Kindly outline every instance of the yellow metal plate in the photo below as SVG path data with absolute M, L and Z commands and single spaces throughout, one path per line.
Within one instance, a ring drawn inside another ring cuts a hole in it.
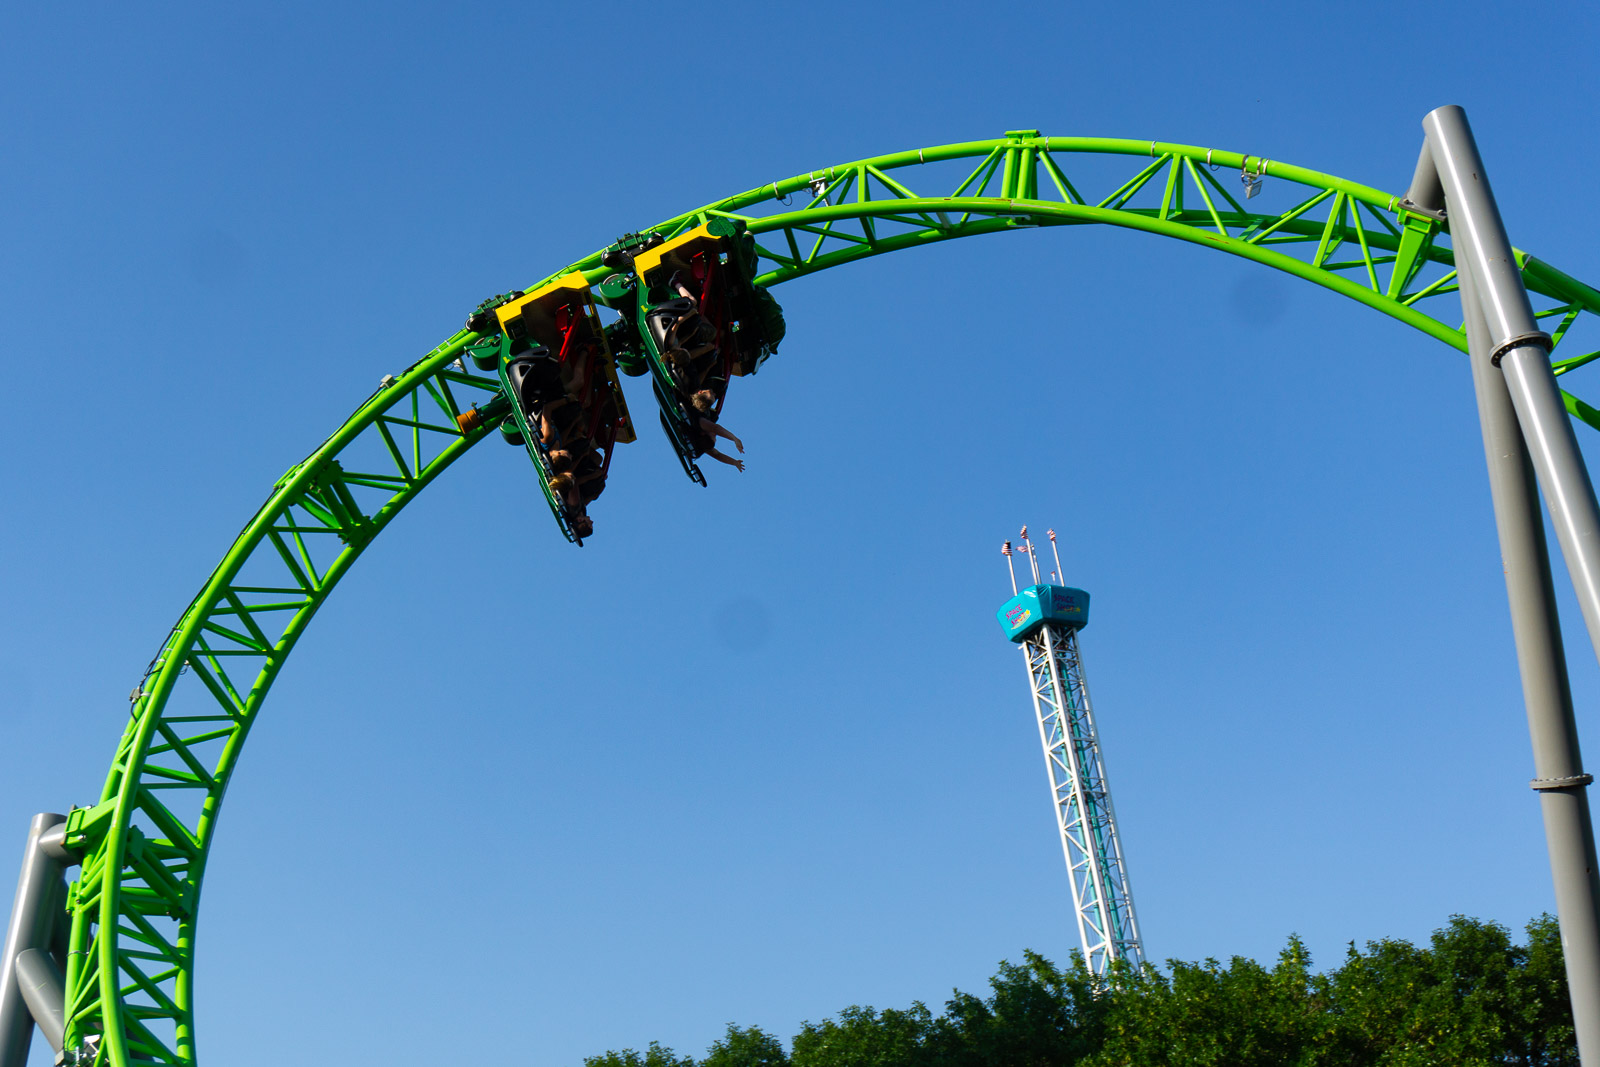
M 707 223 L 654 248 L 634 255 L 635 272 L 647 288 L 656 283 L 650 276 L 664 266 L 686 267 L 690 255 L 701 250 L 701 246 L 719 251 L 723 248 L 724 238 L 710 235 Z
M 589 284 L 581 272 L 575 271 L 562 276 L 536 290 L 498 308 L 495 312 L 503 332 L 508 322 L 522 315 L 530 305 L 542 307 L 546 303 L 559 303 L 549 299 L 553 296 L 568 296 L 582 294 L 585 302 L 589 301 Z

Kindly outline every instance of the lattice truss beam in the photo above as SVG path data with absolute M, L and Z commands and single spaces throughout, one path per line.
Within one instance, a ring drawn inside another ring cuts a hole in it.
M 1075 632 L 1067 627 L 1046 626 L 1022 644 L 1072 893 L 1076 921 L 1086 962 L 1094 974 L 1105 975 L 1114 959 L 1122 959 L 1136 970 L 1144 963 L 1126 868 Z
M 1180 144 L 1113 139 L 1046 137 L 1024 130 L 1002 140 L 911 151 L 835 167 L 747 192 L 662 225 L 668 237 L 720 213 L 748 219 L 769 269 L 760 280 L 770 285 L 868 256 L 953 238 L 1032 227 L 1107 224 L 1168 236 L 1264 263 L 1358 300 L 1463 351 L 1467 351 L 1447 224 L 1406 210 L 1393 194 L 1310 170 L 1253 156 Z M 1600 359 L 1600 292 L 1519 249 L 1516 256 L 1538 317 L 1561 351 L 1553 361 L 1558 377 Z M 1564 392 L 1569 413 L 1600 430 L 1600 410 Z M 1260 197 L 1247 197 L 1240 176 L 1259 181 Z M 1569 355 L 1568 337 L 1579 336 L 1580 351 Z M 810 198 L 797 210 L 785 211 L 797 196 Z
M 70 815 L 67 841 L 86 855 L 69 902 L 73 921 L 67 979 L 69 1046 L 102 1061 L 182 1064 L 194 1061 L 190 985 L 193 927 L 203 860 L 235 757 L 278 671 L 317 608 L 366 544 L 450 462 L 490 428 L 464 438 L 455 417 L 496 390 L 495 380 L 427 357 L 400 379 L 391 380 L 323 447 L 280 479 L 268 504 L 253 518 L 227 558 L 184 614 L 133 694 L 131 717 L 97 806 Z M 182 674 L 193 680 L 178 700 L 173 687 Z
M 73 926 L 66 986 L 69 1057 L 94 1064 L 194 1063 L 192 969 L 197 901 L 215 820 L 240 750 L 279 670 L 323 601 L 366 546 L 423 488 L 493 428 L 462 436 L 453 417 L 494 391 L 494 379 L 467 371 L 457 357 L 477 335 L 463 330 L 383 385 L 322 445 L 280 479 L 166 639 L 140 683 L 99 804 L 69 815 L 69 839 L 85 858 L 68 901 Z M 1390 194 L 1327 175 L 1250 156 L 1157 142 L 1041 137 L 1025 131 L 998 139 L 903 152 L 802 174 L 739 194 L 647 228 L 671 237 L 718 213 L 746 218 L 758 240 L 767 286 L 886 252 L 962 237 L 1042 226 L 1109 224 L 1172 237 L 1262 262 L 1349 296 L 1464 351 L 1448 236 L 1437 221 L 1406 213 Z M 1565 374 L 1600 357 L 1595 325 L 1600 293 L 1529 255 L 1517 256 L 1540 318 L 1558 343 L 1557 374 Z M 1239 169 L 1268 179 L 1258 198 L 1242 199 L 1228 189 Z M 596 251 L 543 279 L 580 269 L 593 281 L 609 273 Z M 1569 411 L 1600 429 L 1600 412 L 1569 396 Z

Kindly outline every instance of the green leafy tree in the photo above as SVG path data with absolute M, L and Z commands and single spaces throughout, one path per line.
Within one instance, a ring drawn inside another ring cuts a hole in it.
M 731 1025 L 697 1067 L 1433 1067 L 1578 1067 L 1558 926 L 1548 914 L 1528 923 L 1526 945 L 1516 944 L 1504 926 L 1455 916 L 1423 946 L 1387 939 L 1349 947 L 1340 968 L 1316 974 L 1303 942 L 1293 936 L 1271 968 L 1248 958 L 1167 963 L 1167 971 L 1115 969 L 1107 979 L 1092 976 L 1078 955 L 1065 970 L 1029 951 L 1020 966 L 1002 962 L 985 999 L 956 990 L 937 1019 L 919 1001 L 906 1011 L 853 1006 L 820 1023 L 804 1023 L 787 1056 L 779 1039 L 757 1028 Z M 696 1067 L 695 1062 L 653 1042 L 644 1055 L 628 1049 L 585 1060 L 586 1067 Z
M 1046 1067 L 1075 1063 L 1102 1046 L 1107 1002 L 1103 984 L 1090 973 L 1077 952 L 1071 967 L 1064 971 L 1037 953 L 1028 951 L 1023 966 L 1002 961 L 998 972 L 990 981 L 992 995 L 984 1000 L 958 990 L 946 1004 L 946 1014 L 936 1020 L 929 1040 L 933 1063 L 940 1067 Z
M 1446 927 L 1434 933 L 1426 949 L 1390 940 L 1369 943 L 1365 954 L 1350 946 L 1345 965 L 1330 976 L 1336 1014 L 1361 1062 L 1396 1067 L 1440 1063 L 1526 1067 L 1576 1067 L 1577 1061 L 1556 921 L 1547 915 L 1528 924 L 1529 945 L 1516 946 L 1504 926 L 1453 916 Z
M 931 1063 L 928 1038 L 934 1023 L 929 1011 L 921 1002 L 915 1002 L 909 1011 L 887 1010 L 880 1013 L 870 1007 L 852 1006 L 839 1012 L 837 1019 L 815 1024 L 806 1021 L 793 1042 L 791 1061 L 793 1067 L 925 1067 Z
M 1517 1053 L 1521 1058 L 1508 1061 L 1519 1067 L 1576 1067 L 1578 1060 L 1558 923 L 1554 916 L 1546 914 L 1529 922 L 1525 928 L 1529 940 L 1523 950 L 1523 961 L 1514 983 L 1510 1007 L 1523 1043 Z
M 696 1067 L 692 1057 L 677 1057 L 672 1049 L 661 1046 L 658 1042 L 652 1041 L 643 1055 L 632 1049 L 625 1049 L 621 1051 L 609 1051 L 602 1055 L 584 1058 L 584 1067 Z
M 741 1028 L 729 1022 L 726 1035 L 712 1044 L 705 1058 L 700 1061 L 699 1067 L 790 1067 L 790 1060 L 780 1040 L 757 1027 Z
M 1197 964 L 1169 960 L 1170 978 L 1152 967 L 1116 985 L 1111 994 L 1104 1042 L 1090 1064 L 1148 1067 L 1310 1067 L 1346 1063 L 1334 1025 L 1326 1013 L 1328 998 L 1326 978 L 1311 974 L 1309 954 L 1298 938 L 1293 936 L 1271 970 L 1254 960 L 1235 956 L 1225 969 L 1213 958 Z

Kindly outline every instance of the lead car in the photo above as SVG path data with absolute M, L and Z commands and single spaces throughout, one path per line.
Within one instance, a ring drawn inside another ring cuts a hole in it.
M 539 473 L 541 489 L 564 537 L 581 547 L 592 528 L 583 488 L 575 485 L 563 491 L 557 475 L 570 475 L 589 486 L 596 479 L 602 488 L 617 445 L 636 441 L 636 432 L 617 378 L 617 364 L 583 273 L 574 270 L 529 293 L 511 293 L 486 301 L 468 318 L 467 327 L 483 335 L 467 349 L 478 369 L 497 371 L 501 394 L 488 404 L 463 414 L 459 421 L 464 432 L 498 419 L 507 443 L 523 445 Z M 569 465 L 581 465 L 580 452 L 592 469 L 579 474 L 575 469 L 558 470 L 552 454 L 566 451 Z

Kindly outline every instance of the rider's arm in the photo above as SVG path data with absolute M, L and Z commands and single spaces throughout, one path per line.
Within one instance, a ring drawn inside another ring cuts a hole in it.
M 727 456 L 714 448 L 709 448 L 704 451 L 703 455 L 708 456 L 726 464 L 734 466 L 742 473 L 746 465 L 743 460 Z
M 732 441 L 740 453 L 744 451 L 742 441 L 736 436 L 711 420 L 702 417 L 700 423 L 702 430 L 707 433 Z

